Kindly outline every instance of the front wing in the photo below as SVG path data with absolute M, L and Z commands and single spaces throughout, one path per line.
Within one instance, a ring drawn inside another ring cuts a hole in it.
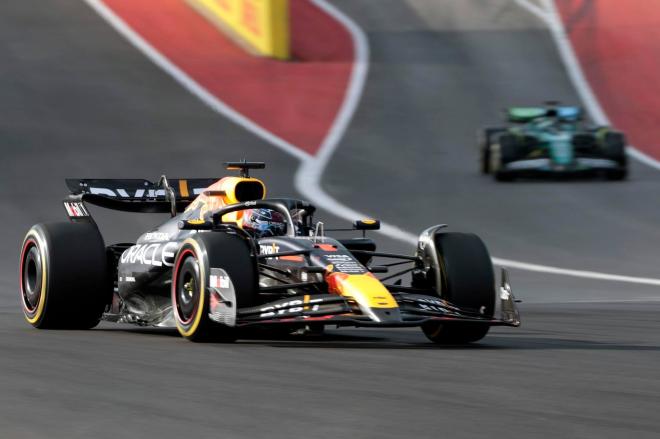
M 503 165 L 501 171 L 513 174 L 584 174 L 620 169 L 621 165 L 617 161 L 601 158 L 596 158 L 578 157 L 572 165 L 555 165 L 550 158 L 525 159 L 517 160 Z
M 481 315 L 478 311 L 461 309 L 440 298 L 427 295 L 403 293 L 392 293 L 398 305 L 396 315 L 381 319 L 377 314 L 365 315 L 351 299 L 332 294 L 322 294 L 298 296 L 279 300 L 256 307 L 239 309 L 236 314 L 235 326 L 240 327 L 284 324 L 298 326 L 314 324 L 345 326 L 394 327 L 411 327 L 420 326 L 429 321 L 458 322 L 485 324 L 492 326 L 520 326 L 520 320 L 514 298 L 509 288 L 504 286 L 500 288 L 500 318 L 492 318 Z M 209 315 L 213 318 L 213 312 Z

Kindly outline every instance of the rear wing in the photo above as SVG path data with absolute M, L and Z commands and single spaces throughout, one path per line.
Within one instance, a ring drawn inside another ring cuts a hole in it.
M 525 123 L 537 118 L 546 116 L 548 111 L 545 107 L 513 107 L 508 109 L 507 110 L 507 115 L 509 122 L 518 123 Z
M 576 106 L 562 106 L 558 105 L 554 102 L 549 102 L 547 107 L 511 107 L 506 110 L 508 121 L 514 123 L 526 123 L 541 117 L 557 117 L 560 119 L 567 121 L 577 121 L 581 120 L 583 116 L 583 112 L 581 108 Z
M 205 191 L 207 187 L 216 182 L 219 178 L 170 179 L 163 176 L 156 183 L 143 179 L 66 179 L 67 186 L 71 194 L 63 203 L 69 217 L 73 220 L 89 217 L 89 213 L 85 207 L 84 202 L 110 209 L 129 212 L 148 213 L 169 213 L 173 216 L 178 212 L 182 212 L 198 195 Z

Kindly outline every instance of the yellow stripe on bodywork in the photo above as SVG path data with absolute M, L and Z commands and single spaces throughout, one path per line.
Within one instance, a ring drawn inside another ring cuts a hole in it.
M 187 180 L 183 179 L 179 181 L 179 190 L 181 197 L 185 198 L 189 198 L 189 193 Z

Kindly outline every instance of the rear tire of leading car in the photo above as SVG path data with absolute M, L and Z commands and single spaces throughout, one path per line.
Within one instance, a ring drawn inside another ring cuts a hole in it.
M 258 278 L 257 267 L 248 242 L 244 238 L 227 233 L 217 232 L 200 233 L 184 241 L 175 258 L 172 280 L 172 298 L 173 312 L 177 328 L 182 336 L 190 341 L 201 342 L 213 341 L 220 342 L 234 342 L 238 335 L 236 328 L 213 321 L 209 316 L 211 309 L 211 289 L 209 285 L 211 267 L 225 270 L 234 291 L 235 302 L 230 305 L 235 310 L 256 305 L 258 290 Z
M 493 266 L 488 252 L 485 245 L 479 237 L 473 234 L 457 233 L 440 233 L 434 237 L 440 265 L 441 278 L 439 296 L 462 309 L 469 310 L 478 314 L 482 317 L 489 318 L 493 317 L 495 305 L 495 284 Z M 432 341 L 441 344 L 464 344 L 478 341 L 486 335 L 490 328 L 490 324 L 477 322 L 466 322 L 448 323 L 432 321 L 422 326 L 423 333 Z
M 111 299 L 112 285 L 109 278 L 105 245 L 97 227 L 90 223 L 49 223 L 34 225 L 28 232 L 23 242 L 20 260 L 20 288 L 22 308 L 26 320 L 35 327 L 42 329 L 90 329 L 98 324 L 107 305 Z
M 514 180 L 514 174 L 510 171 L 506 170 L 505 167 L 508 163 L 512 162 L 521 157 L 519 143 L 515 136 L 509 135 L 503 135 L 499 137 L 499 162 L 494 173 L 495 179 L 502 182 Z
M 485 143 L 481 148 L 481 173 L 485 175 L 490 174 L 491 171 L 490 168 L 491 145 L 489 143 Z
M 491 155 L 493 136 L 496 134 L 502 133 L 507 130 L 504 128 L 487 128 L 480 132 L 478 138 L 478 143 L 480 148 L 481 170 L 482 174 L 488 174 L 492 172 L 491 165 Z
M 625 137 L 622 133 L 616 132 L 607 132 L 604 138 L 603 143 L 604 154 L 605 158 L 612 160 L 618 163 L 619 167 L 618 169 L 614 169 L 606 171 L 606 179 L 617 181 L 624 180 L 627 176 L 627 166 L 626 143 Z

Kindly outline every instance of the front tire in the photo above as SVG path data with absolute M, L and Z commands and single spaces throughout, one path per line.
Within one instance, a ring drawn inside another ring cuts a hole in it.
M 34 225 L 28 232 L 23 242 L 20 261 L 20 288 L 22 308 L 25 318 L 32 326 L 42 329 L 88 329 L 97 325 L 107 305 L 111 299 L 112 285 L 109 279 L 105 245 L 97 227 L 89 223 L 49 223 Z
M 476 313 L 485 318 L 493 318 L 495 303 L 495 283 L 493 267 L 490 257 L 485 245 L 479 237 L 473 234 L 457 233 L 439 233 L 434 238 L 440 266 L 441 278 L 437 283 L 436 290 L 440 297 L 461 308 Z M 423 333 L 432 341 L 441 344 L 464 344 L 478 341 L 486 335 L 490 328 L 488 324 L 477 322 L 468 322 L 446 323 L 433 321 L 422 326 Z
M 617 132 L 608 132 L 605 136 L 603 142 L 604 153 L 605 157 L 618 163 L 620 167 L 619 169 L 609 170 L 606 173 L 606 179 L 617 181 L 624 180 L 627 176 L 627 158 L 625 150 L 626 144 L 625 136 L 621 133 Z
M 502 135 L 499 139 L 499 162 L 494 173 L 495 180 L 503 182 L 511 181 L 515 178 L 512 172 L 505 169 L 505 166 L 509 163 L 519 159 L 522 155 L 518 139 L 512 135 Z
M 491 165 L 491 155 L 493 136 L 497 134 L 505 132 L 507 130 L 504 128 L 486 128 L 480 134 L 478 139 L 478 143 L 480 147 L 481 163 L 481 170 L 482 174 L 488 174 L 492 172 Z
M 231 234 L 218 232 L 198 233 L 184 242 L 175 259 L 172 280 L 172 306 L 177 328 L 183 337 L 192 341 L 208 341 L 231 342 L 237 338 L 237 328 L 213 321 L 209 316 L 211 311 L 212 291 L 209 285 L 211 268 L 224 270 L 234 292 L 235 302 L 231 304 L 234 311 L 241 308 L 253 306 L 257 303 L 258 286 L 257 282 L 258 278 L 257 267 L 248 242 L 244 238 Z

